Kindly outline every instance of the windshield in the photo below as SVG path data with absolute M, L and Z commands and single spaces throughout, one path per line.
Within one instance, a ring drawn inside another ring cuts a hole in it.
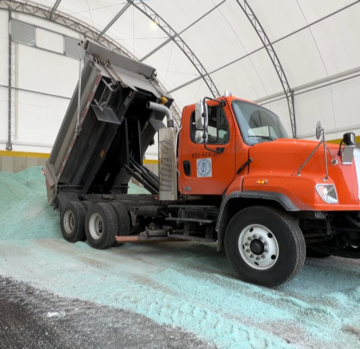
M 254 104 L 238 100 L 234 100 L 232 103 L 233 108 L 243 139 L 247 144 L 252 145 L 259 143 L 272 141 L 281 138 L 289 138 L 287 133 L 282 124 L 278 116 L 269 110 Z

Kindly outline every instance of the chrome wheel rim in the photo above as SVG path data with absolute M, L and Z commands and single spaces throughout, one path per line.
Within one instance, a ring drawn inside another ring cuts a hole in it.
M 267 270 L 274 266 L 278 259 L 279 255 L 279 248 L 277 240 L 273 233 L 265 227 L 257 224 L 253 224 L 248 226 L 242 230 L 239 236 L 238 245 L 239 251 L 242 258 L 248 265 L 257 270 Z
M 102 218 L 99 213 L 95 213 L 91 215 L 89 222 L 89 230 L 91 237 L 95 240 L 96 240 L 100 239 L 103 233 L 103 228 L 104 226 Z
M 64 228 L 66 233 L 69 234 L 73 233 L 75 226 L 75 217 L 72 211 L 68 210 L 69 211 L 66 211 L 64 215 L 63 222 Z

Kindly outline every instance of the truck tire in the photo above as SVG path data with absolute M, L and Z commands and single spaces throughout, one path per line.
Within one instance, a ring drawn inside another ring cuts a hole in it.
M 76 201 L 71 201 L 66 204 L 61 211 L 60 223 L 62 234 L 65 240 L 70 242 L 85 241 L 86 237 L 85 234 L 84 225 L 86 212 L 85 209 L 81 203 Z
M 300 228 L 285 212 L 267 207 L 257 206 L 244 209 L 237 213 L 230 221 L 227 227 L 225 235 L 225 249 L 229 262 L 231 266 L 243 281 L 268 287 L 275 287 L 289 281 L 296 276 L 303 266 L 306 256 L 306 246 L 304 237 Z
M 105 249 L 111 247 L 115 242 L 115 237 L 117 233 L 117 220 L 115 212 L 112 206 L 106 203 L 98 203 L 91 206 L 86 214 L 85 221 L 85 230 L 86 236 L 90 244 L 93 248 L 100 249 Z
M 113 207 L 114 210 L 117 217 L 118 226 L 117 235 L 120 236 L 128 236 L 130 233 L 130 220 L 129 215 L 124 205 L 118 202 L 110 202 L 109 205 Z
M 90 201 L 83 201 L 81 202 L 84 207 L 86 212 L 87 212 L 92 205 L 94 205 L 94 203 Z

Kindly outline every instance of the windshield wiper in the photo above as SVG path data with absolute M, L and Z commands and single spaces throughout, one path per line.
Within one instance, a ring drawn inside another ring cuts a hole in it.
M 254 135 L 249 135 L 248 138 L 253 137 L 255 137 L 263 139 L 268 139 L 273 141 L 277 139 L 277 138 L 272 137 L 270 136 Z

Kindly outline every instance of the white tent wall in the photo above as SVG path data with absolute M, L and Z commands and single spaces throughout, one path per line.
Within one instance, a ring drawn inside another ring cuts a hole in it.
M 349 131 L 357 129 L 360 129 L 360 105 L 359 101 L 360 93 L 360 77 L 358 77 L 353 79 L 344 81 L 340 83 L 336 84 L 332 86 L 332 92 L 334 104 L 335 119 L 336 125 L 336 129 L 339 129 Z M 338 133 L 338 137 L 340 138 L 343 132 Z M 359 131 L 357 134 L 359 135 Z
M 2 142 L 6 143 L 7 138 L 8 134 L 8 89 L 6 88 L 0 87 L 0 146 Z
M 297 124 L 297 132 L 299 138 L 305 138 L 314 136 L 316 123 L 319 119 L 320 120 L 324 129 L 329 130 L 335 128 L 335 120 L 331 92 L 331 88 L 330 86 L 299 95 L 295 96 L 295 109 Z
M 201 99 L 205 97 L 212 97 L 210 92 L 205 82 L 201 79 L 191 84 L 191 88 L 183 88 L 177 91 L 173 94 L 174 99 L 175 97 L 176 102 L 180 101 L 180 105 L 182 108 L 186 106 L 197 102 Z
M 316 121 L 321 121 L 326 133 L 327 139 L 340 139 L 345 132 L 355 132 L 358 136 L 360 133 L 360 104 L 356 102 L 360 95 L 360 78 L 359 74 L 353 74 L 346 78 L 338 80 L 330 81 L 323 86 L 316 86 L 312 89 L 296 91 L 294 99 L 297 131 L 298 138 L 310 139 L 314 139 Z M 281 119 L 289 134 L 290 134 L 290 122 L 287 103 L 285 97 L 281 97 L 270 102 L 265 101 L 260 103 L 265 107 L 275 112 Z
M 36 40 L 37 47 L 56 52 L 62 54 L 64 53 L 63 42 L 64 42 L 64 38 L 63 36 L 40 28 L 36 28 L 35 32 Z
M 5 11 L 0 11 L 0 142 L 7 140 L 8 128 L 8 88 L 3 86 L 8 86 L 8 13 Z
M 315 42 L 309 29 L 305 29 L 297 34 L 283 40 L 273 45 L 274 46 L 290 85 L 292 88 L 303 85 L 312 81 L 321 79 L 327 76 L 326 70 L 320 56 Z
M 272 111 L 277 115 L 278 115 L 289 136 L 290 138 L 291 136 L 291 125 L 289 115 L 289 111 L 287 102 L 288 101 L 284 98 L 262 105 L 266 108 Z
M 176 44 L 172 42 L 170 42 L 143 62 L 156 68 L 160 80 L 165 88 L 169 91 L 173 88 L 188 82 L 199 76 L 198 72 L 186 56 L 182 52 Z M 189 85 L 189 89 L 192 90 L 193 86 Z
M 65 56 L 52 53 L 20 44 L 16 44 L 17 76 L 17 87 L 21 89 L 25 89 L 38 92 L 50 94 L 57 96 L 70 98 L 75 88 L 79 75 L 79 61 Z
M 329 76 L 351 69 L 360 67 L 360 45 L 358 44 L 359 40 L 360 26 L 360 5 L 351 7 L 351 10 L 341 12 L 319 23 L 314 25 L 311 29 L 328 74 Z
M 143 57 L 156 47 L 168 39 L 168 36 L 151 20 L 133 6 L 130 6 L 117 22 L 109 29 L 108 34 L 136 57 L 140 59 Z M 100 14 L 99 18 L 103 24 L 100 28 L 105 27 L 109 21 L 104 21 Z M 110 20 L 114 17 L 115 13 L 113 13 Z M 125 2 L 120 5 L 124 7 Z
M 14 70 L 16 79 L 15 86 L 16 90 L 15 97 L 15 118 L 13 122 L 15 126 L 12 136 L 13 150 L 17 151 L 38 152 L 50 152 L 68 105 L 71 96 L 78 80 L 79 61 L 68 57 L 64 56 L 64 34 L 76 38 L 80 38 L 79 34 L 66 28 L 32 16 L 17 13 L 13 13 L 12 18 L 47 29 L 36 28 L 35 31 L 37 48 L 15 43 L 14 47 L 13 58 L 15 62 Z M 8 11 L 0 11 L 0 85 L 8 86 Z M 8 88 L 0 88 L 0 134 L 1 150 L 5 149 L 8 133 Z
M 6 11 L 0 11 L 0 85 L 7 86 L 8 84 L 8 29 L 8 12 Z
M 35 146 L 42 146 L 42 152 L 50 152 L 68 105 L 71 96 L 78 80 L 78 72 L 79 62 L 74 59 L 21 44 L 15 44 L 16 54 L 16 86 L 19 90 L 16 93 L 16 131 L 14 139 L 14 150 L 26 149 L 28 151 L 34 151 L 28 147 L 33 143 Z M 57 42 L 53 40 L 47 48 L 58 52 L 61 50 L 62 40 Z M 27 92 L 22 90 L 35 91 L 33 92 Z M 54 96 L 42 95 L 44 94 L 49 94 Z M 50 33 L 52 37 L 56 34 Z
M 182 0 L 177 2 L 176 6 L 174 1 L 152 0 L 147 4 L 162 17 L 172 26 L 175 31 L 179 32 L 193 23 L 198 20 L 198 19 L 217 5 L 223 1 L 221 0 L 215 0 L 211 1 L 207 0 Z
M 199 59 L 209 71 L 214 70 L 220 66 L 224 65 L 246 54 L 247 52 L 239 40 L 235 32 L 231 31 L 226 20 L 218 11 L 214 11 L 184 33 L 182 37 L 193 50 Z
M 17 141 L 21 144 L 33 144 L 43 146 L 49 153 L 55 140 L 69 103 L 69 100 L 61 98 L 46 96 L 28 92 L 18 91 L 17 95 L 18 107 L 18 114 L 16 126 Z
M 43 28 L 56 33 L 69 36 L 74 38 L 81 39 L 82 37 L 79 33 L 66 27 L 52 22 L 48 20 L 25 14 L 16 12 L 12 12 L 12 18 Z M 48 2 L 51 9 L 54 2 Z
M 262 79 L 261 79 L 253 61 L 250 56 L 243 59 L 223 69 L 212 74 L 212 76 L 221 93 L 226 90 L 230 91 L 235 95 L 244 99 L 255 100 L 262 97 L 268 96 L 268 93 Z M 274 82 L 274 88 L 278 93 L 280 89 L 275 88 L 281 86 L 277 78 Z
M 358 98 L 360 91 L 360 77 L 355 78 L 321 88 L 315 82 L 321 79 L 323 84 L 336 81 L 334 75 L 349 77 L 346 71 L 356 74 L 360 72 L 360 21 L 360 4 L 350 0 L 284 0 L 261 1 L 247 0 L 271 42 L 276 41 L 273 45 L 291 87 L 295 92 L 295 105 L 297 132 L 298 137 L 312 138 L 316 121 L 320 119 L 328 134 L 328 139 L 341 137 L 344 132 L 357 130 L 360 126 Z M 279 115 L 290 136 L 291 132 L 288 107 L 279 78 L 269 56 L 253 26 L 236 0 L 190 0 L 174 1 L 153 0 L 144 2 L 171 26 L 178 33 L 183 31 L 181 37 L 201 62 L 221 94 L 227 90 L 244 99 L 259 101 Z M 62 45 L 63 35 L 81 39 L 81 35 L 68 28 L 37 17 L 14 12 L 12 18 L 36 25 L 36 43 L 39 49 L 16 43 L 16 87 L 52 95 L 48 96 L 22 91 L 16 92 L 16 129 L 14 143 L 35 144 L 49 146 L 61 122 L 68 100 L 59 97 L 70 98 L 78 78 L 78 62 L 63 55 Z M 168 35 L 148 17 L 135 8 L 141 4 L 135 1 L 105 33 L 139 59 L 156 50 L 143 61 L 157 68 L 159 80 L 168 92 L 174 90 L 172 95 L 180 109 L 206 96 L 211 96 L 211 92 L 188 57 L 171 41 L 156 51 L 157 47 L 169 39 Z M 114 0 L 62 0 L 57 10 L 86 23 L 100 32 L 128 3 Z M 0 11 L 0 85 L 8 86 L 8 11 Z M 0 140 L 7 136 L 7 88 L 0 88 Z M 51 9 L 55 1 L 42 0 L 33 2 Z M 154 145 L 148 155 L 154 156 Z M 304 85 L 311 91 L 307 92 Z

